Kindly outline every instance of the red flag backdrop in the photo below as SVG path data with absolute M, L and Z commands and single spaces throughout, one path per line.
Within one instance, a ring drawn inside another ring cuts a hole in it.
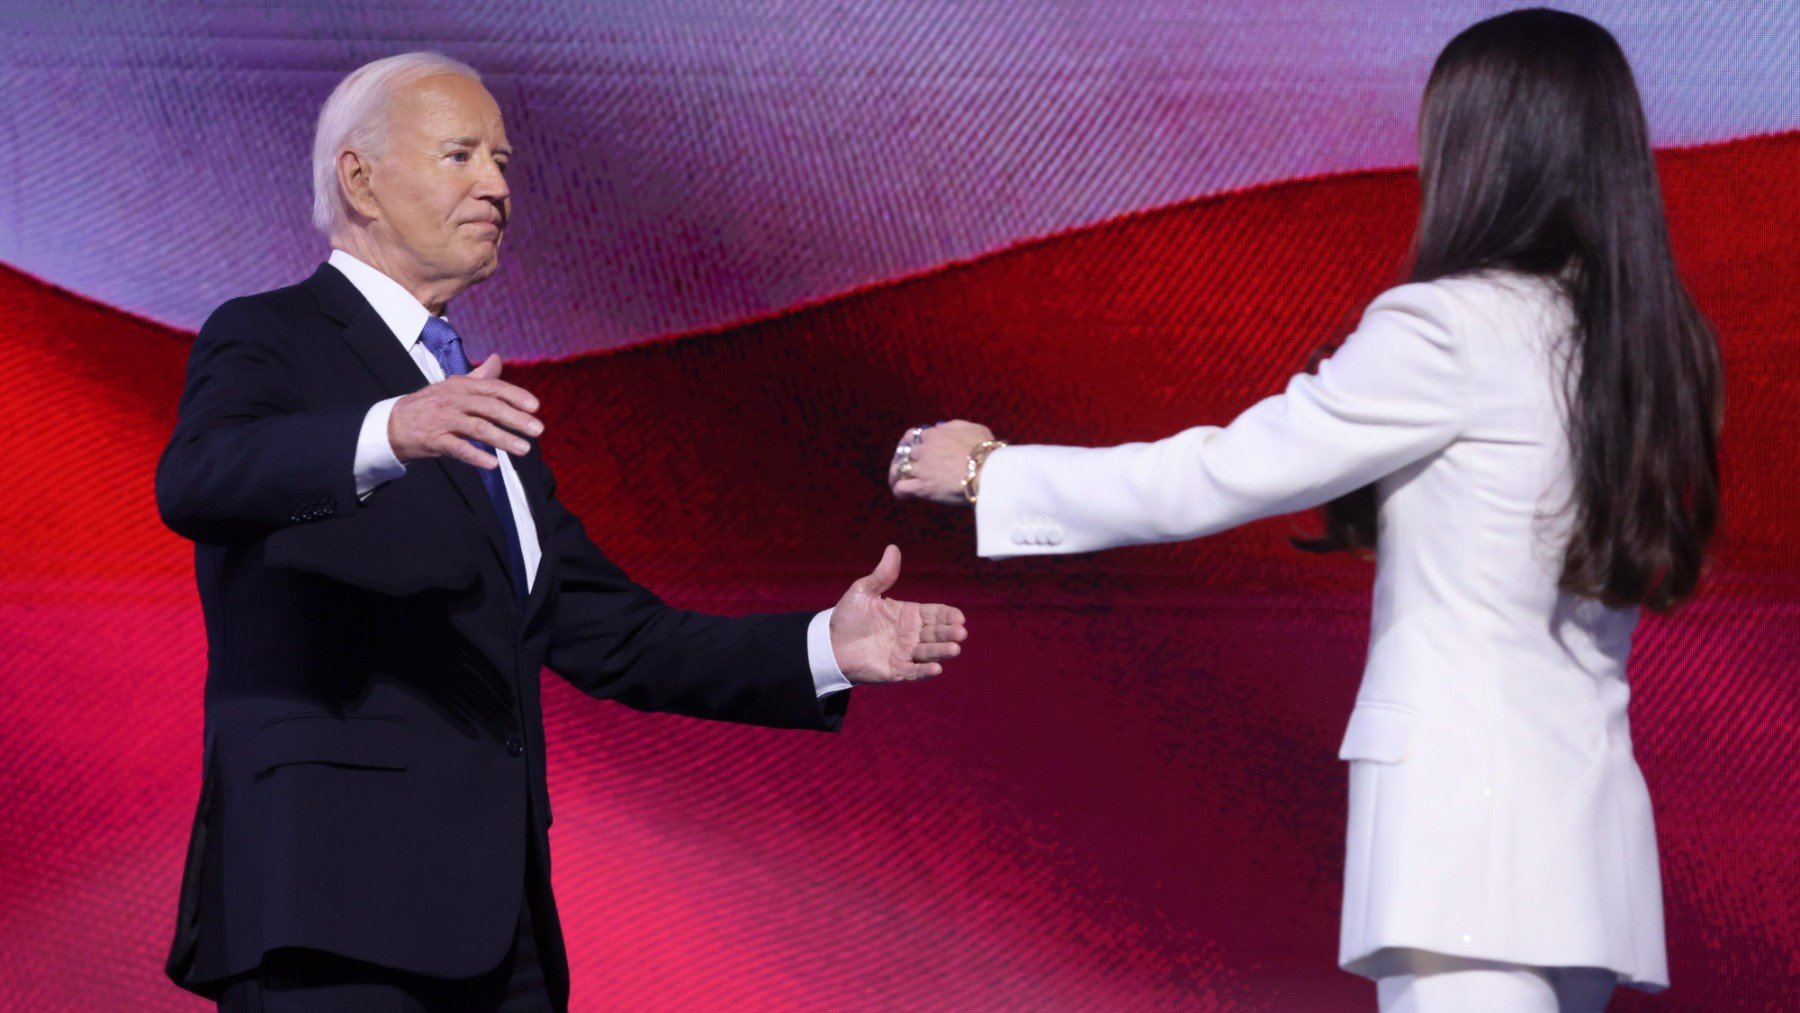
M 880 481 L 893 440 L 908 423 L 975 416 L 1016 440 L 1105 444 L 1223 420 L 1280 386 L 1317 343 L 1341 334 L 1400 264 L 1417 197 L 1409 173 L 1376 172 L 1278 184 L 1114 220 L 720 331 L 509 369 L 546 403 L 545 454 L 598 543 L 674 603 L 720 611 L 826 606 L 894 540 L 907 552 L 902 593 L 965 605 L 973 639 L 950 675 L 919 687 L 859 689 L 843 734 L 821 736 L 730 727 L 596 706 L 546 674 L 557 885 L 574 963 L 577 1008 L 1368 1008 L 1372 987 L 1334 969 L 1345 772 L 1333 756 L 1363 658 L 1369 571 L 1355 560 L 1306 558 L 1285 545 L 1306 520 L 1276 519 L 1198 543 L 999 565 L 974 559 L 967 516 L 893 504 Z M 189 1009 L 199 1003 L 158 978 L 198 775 L 204 642 L 188 547 L 157 522 L 151 469 L 171 426 L 189 336 L 98 306 L 21 274 L 0 270 L 8 477 L 0 487 L 0 690 L 7 722 L 0 743 L 0 1006 L 11 1009 Z M 1795 678 L 1800 656 L 1800 333 L 1800 135 L 1669 153 L 1662 160 L 1679 258 L 1726 351 L 1725 528 L 1702 596 L 1675 616 L 1646 622 L 1634 647 L 1634 737 L 1658 807 L 1675 989 L 1663 997 L 1621 996 L 1617 1010 L 1800 1007 L 1800 729 Z

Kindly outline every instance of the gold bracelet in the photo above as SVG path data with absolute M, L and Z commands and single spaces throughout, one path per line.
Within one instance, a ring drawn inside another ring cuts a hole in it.
M 979 471 L 992 451 L 1008 446 L 1005 440 L 989 440 L 981 443 L 971 450 L 968 458 L 967 473 L 961 484 L 963 496 L 970 505 L 977 504 L 979 493 Z

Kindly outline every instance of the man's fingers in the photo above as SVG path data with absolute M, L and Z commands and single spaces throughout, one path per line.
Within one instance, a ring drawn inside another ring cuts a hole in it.
M 955 643 L 967 639 L 967 631 L 965 627 L 958 625 L 923 625 L 920 632 L 921 643 Z
M 919 680 L 938 676 L 943 672 L 943 666 L 934 661 L 901 664 L 893 666 L 885 672 L 878 674 L 871 673 L 860 676 L 852 675 L 850 680 L 854 683 L 888 683 Z
M 542 433 L 542 425 L 533 417 L 510 407 L 494 399 L 479 399 L 466 407 L 466 419 L 482 421 L 498 431 L 504 431 L 504 440 L 516 440 L 523 446 L 522 436 L 536 436 Z M 471 429 L 466 434 L 506 449 L 512 453 L 525 453 L 528 448 L 516 450 L 508 443 L 493 439 L 483 434 L 486 430 L 478 431 Z
M 516 435 L 482 418 L 468 416 L 455 428 L 463 435 L 489 445 L 503 450 L 515 456 L 523 456 L 529 453 L 530 444 Z
M 471 370 L 468 376 L 479 379 L 491 379 L 499 377 L 502 371 L 502 361 L 497 353 L 492 353 L 478 366 Z
M 882 558 L 872 573 L 857 582 L 858 589 L 866 594 L 877 596 L 883 594 L 896 583 L 900 575 L 901 555 L 897 546 L 889 544 L 885 550 Z
M 478 415 L 513 433 L 531 437 L 541 436 L 544 428 L 540 420 L 529 414 L 518 410 L 505 403 L 495 399 L 486 399 L 471 406 L 471 414 Z
M 921 622 L 928 626 L 937 625 L 959 627 L 966 626 L 966 621 L 962 612 L 957 608 L 942 604 L 933 603 L 921 606 Z
M 939 661 L 960 655 L 961 647 L 956 643 L 922 643 L 914 648 L 911 658 L 912 661 L 921 663 Z
M 544 425 L 533 415 L 518 409 L 508 402 L 499 398 L 471 392 L 466 396 L 460 397 L 451 402 L 452 407 L 466 415 L 485 419 L 513 432 L 526 436 L 535 437 L 542 435 Z
M 497 468 L 499 463 L 496 457 L 475 447 L 461 436 L 447 435 L 439 439 L 433 446 L 440 456 L 453 458 L 483 469 L 490 470 Z
M 469 382 L 462 385 L 470 392 L 487 397 L 497 398 L 524 412 L 535 413 L 540 406 L 538 399 L 528 391 L 521 387 L 501 380 L 484 378 L 475 378 L 472 372 Z

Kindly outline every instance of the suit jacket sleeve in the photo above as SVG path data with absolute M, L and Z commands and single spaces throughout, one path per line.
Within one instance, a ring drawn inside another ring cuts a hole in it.
M 560 584 L 556 591 L 547 666 L 587 694 L 640 709 L 776 727 L 837 730 L 847 706 L 848 692 L 817 698 L 807 655 L 807 627 L 814 613 L 800 612 L 727 618 L 670 607 L 611 563 L 589 539 L 581 522 L 559 503 L 550 478 L 544 527 L 559 562 Z
M 995 452 L 984 465 L 977 514 L 978 554 L 991 557 L 1083 552 L 1123 545 L 1186 540 L 1262 518 L 1317 506 L 1443 449 L 1461 432 L 1468 406 L 1468 366 L 1449 296 L 1438 285 L 1410 284 L 1389 291 L 1372 303 L 1357 329 L 1316 373 L 1294 376 L 1284 392 L 1253 405 L 1227 426 L 1194 427 L 1161 441 L 1104 448 L 1013 446 Z
M 192 348 L 176 429 L 159 462 L 155 480 L 158 506 L 166 525 L 183 536 L 199 542 L 226 544 L 255 539 L 287 526 L 325 518 L 356 502 L 352 464 L 355 445 L 367 403 L 304 411 L 295 385 L 297 342 L 270 312 L 253 301 L 241 299 L 225 303 L 204 324 Z

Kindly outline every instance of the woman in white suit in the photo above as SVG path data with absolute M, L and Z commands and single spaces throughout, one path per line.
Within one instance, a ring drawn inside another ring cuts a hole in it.
M 1101 448 L 1003 445 L 985 426 L 959 421 L 909 431 L 889 473 L 896 495 L 974 506 L 979 554 L 990 557 L 1069 553 L 1203 536 L 1259 518 L 1328 504 L 1325 535 L 1305 548 L 1374 548 L 1377 562 L 1370 655 L 1340 751 L 1351 776 L 1340 964 L 1376 980 L 1382 1010 L 1602 1010 L 1617 982 L 1653 991 L 1667 986 L 1658 862 L 1650 800 L 1630 746 L 1626 660 L 1640 606 L 1665 609 L 1692 593 L 1718 508 L 1714 444 L 1722 402 L 1717 344 L 1675 273 L 1638 95 L 1623 53 L 1605 29 L 1574 15 L 1540 9 L 1510 13 L 1468 28 L 1439 57 L 1425 94 L 1420 123 L 1422 202 L 1410 282 L 1382 294 L 1330 359 L 1222 427 L 1200 426 L 1156 442 Z

